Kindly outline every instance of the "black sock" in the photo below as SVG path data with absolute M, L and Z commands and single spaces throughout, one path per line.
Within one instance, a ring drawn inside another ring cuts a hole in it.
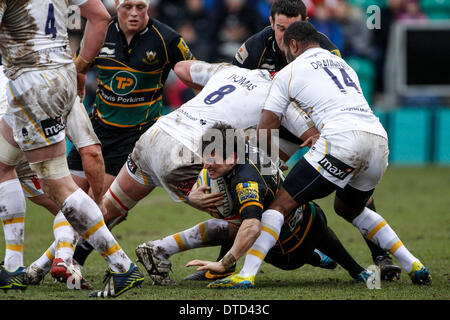
M 79 265 L 83 266 L 87 258 L 94 249 L 86 240 L 82 239 L 80 239 L 77 243 L 74 253 L 73 258 Z
M 348 271 L 350 275 L 354 278 L 365 269 L 359 265 L 347 251 L 334 233 L 331 228 L 327 227 L 322 238 L 321 238 L 317 247 L 320 251 L 327 255 Z

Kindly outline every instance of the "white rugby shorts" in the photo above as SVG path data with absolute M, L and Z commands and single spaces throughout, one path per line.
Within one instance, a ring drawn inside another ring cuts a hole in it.
M 75 66 L 71 64 L 66 65 L 53 69 L 26 72 L 20 75 L 17 79 L 9 81 L 7 90 L 8 104 L 8 116 L 13 129 L 14 139 L 23 151 L 32 150 L 52 145 L 65 140 L 65 125 L 64 119 L 72 107 L 74 103 L 76 95 L 76 83 L 77 83 Z
M 175 202 L 184 201 L 195 182 L 202 168 L 202 159 L 187 148 L 180 142 L 161 129 L 156 123 L 145 132 L 137 142 L 133 151 L 126 162 L 127 170 L 131 177 L 141 184 L 151 188 L 158 186 L 165 188 Z
M 304 156 L 305 160 L 315 168 L 323 177 L 342 188 L 348 184 L 354 188 L 363 191 L 368 191 L 374 189 L 381 179 L 388 165 L 388 157 L 389 153 L 388 140 L 381 136 L 362 131 L 347 131 L 342 133 L 325 136 L 321 136 L 313 146 Z

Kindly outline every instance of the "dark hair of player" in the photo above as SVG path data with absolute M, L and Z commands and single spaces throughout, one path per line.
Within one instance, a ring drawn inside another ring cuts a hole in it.
M 298 21 L 291 24 L 286 30 L 284 34 L 283 40 L 284 44 L 288 47 L 291 39 L 293 39 L 300 42 L 304 45 L 315 44 L 319 44 L 320 40 L 319 34 L 312 24 L 304 21 Z
M 301 15 L 303 21 L 307 15 L 307 10 L 305 4 L 300 0 L 275 0 L 271 7 L 270 14 L 273 20 L 276 14 L 283 15 L 291 18 Z
M 206 148 L 213 142 L 216 150 L 213 151 L 217 152 L 221 152 L 223 156 L 223 159 L 227 159 L 235 153 L 239 154 L 239 151 L 246 151 L 244 150 L 238 150 L 238 148 L 245 147 L 244 143 L 245 137 L 242 130 L 237 130 L 230 126 L 226 124 L 222 123 L 218 123 L 214 125 L 214 126 L 207 130 L 205 132 L 202 139 L 202 153 L 204 153 Z M 219 141 L 215 141 L 216 139 L 220 139 Z

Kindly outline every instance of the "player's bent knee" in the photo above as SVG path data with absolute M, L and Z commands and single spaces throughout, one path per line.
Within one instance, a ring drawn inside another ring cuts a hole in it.
M 337 214 L 349 222 L 353 221 L 354 218 L 359 215 L 359 214 L 362 210 L 362 208 L 354 208 L 350 207 L 337 197 L 335 199 L 334 205 L 334 209 L 336 213 Z
M 36 162 L 30 162 L 30 168 L 35 172 L 39 179 L 55 180 L 64 178 L 71 175 L 67 163 L 65 155 L 62 155 L 57 157 L 47 160 Z
M 13 167 L 17 165 L 20 161 L 24 155 L 23 151 L 19 148 L 16 147 L 12 145 L 4 138 L 2 134 L 0 134 L 0 150 L 3 150 L 0 154 L 0 162 Z
M 298 207 L 299 205 L 289 193 L 283 188 L 281 188 L 273 202 L 270 204 L 269 209 L 272 209 L 277 211 L 286 216 Z

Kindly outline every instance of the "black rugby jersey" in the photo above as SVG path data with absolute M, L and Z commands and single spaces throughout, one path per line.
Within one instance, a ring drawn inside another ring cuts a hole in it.
M 277 72 L 287 65 L 287 62 L 283 53 L 279 48 L 276 42 L 274 30 L 269 26 L 252 36 L 243 44 L 235 55 L 232 63 L 237 66 L 249 69 L 266 69 L 272 72 Z M 320 46 L 325 49 L 340 57 L 341 55 L 339 49 L 331 42 L 327 36 L 319 32 L 320 38 Z
M 117 17 L 114 17 L 109 25 L 105 41 L 99 53 L 95 59 L 94 64 L 98 70 L 98 88 L 95 103 L 95 110 L 98 116 L 104 123 L 117 127 L 131 127 L 140 126 L 153 121 L 161 115 L 163 86 L 171 70 L 178 61 L 195 59 L 189 48 L 181 36 L 171 28 L 155 19 L 150 18 L 146 28 L 134 36 L 128 45 L 124 33 L 120 30 Z

